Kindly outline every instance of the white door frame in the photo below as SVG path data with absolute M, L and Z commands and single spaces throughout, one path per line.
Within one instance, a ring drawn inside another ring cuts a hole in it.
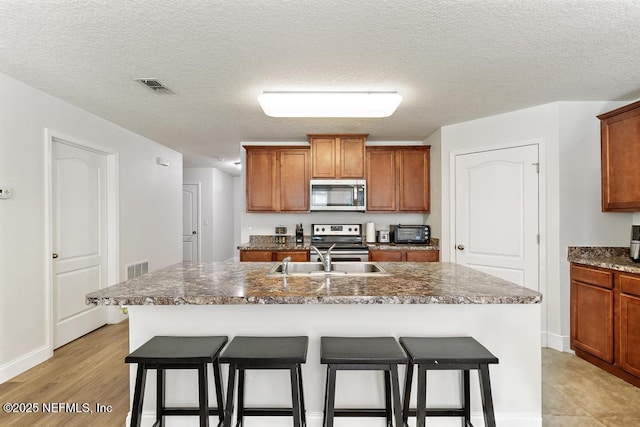
M 544 295 L 546 291 L 547 233 L 546 216 L 543 214 L 547 211 L 546 200 L 546 157 L 544 141 L 542 138 L 534 138 L 510 143 L 506 143 L 475 147 L 466 149 L 451 151 L 449 158 L 449 214 L 451 219 L 449 222 L 449 248 L 441 248 L 441 250 L 448 250 L 449 254 L 450 260 L 455 260 L 455 226 L 456 224 L 454 216 L 456 212 L 455 200 L 456 176 L 455 162 L 458 155 L 470 154 L 489 151 L 513 148 L 530 145 L 537 145 L 538 149 L 539 174 L 538 179 L 538 214 L 540 241 L 538 249 L 539 255 L 539 267 L 538 271 L 539 291 Z M 543 322 L 546 322 L 546 301 L 543 297 L 542 306 L 542 314 Z
M 66 135 L 57 131 L 45 128 L 44 154 L 45 206 L 44 218 L 45 238 L 45 252 L 44 256 L 45 274 L 45 306 L 47 323 L 47 346 L 50 357 L 53 353 L 53 340 L 55 320 L 53 318 L 53 265 L 52 254 L 53 230 L 53 190 L 52 186 L 53 182 L 53 142 L 57 141 L 106 156 L 107 168 L 106 172 L 107 176 L 107 287 L 119 282 L 118 270 L 119 266 L 119 198 L 118 190 L 119 186 L 118 172 L 119 158 L 118 153 L 111 149 Z

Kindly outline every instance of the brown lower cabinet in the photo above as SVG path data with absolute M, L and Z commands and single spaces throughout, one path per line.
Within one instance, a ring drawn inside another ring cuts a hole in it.
M 285 257 L 290 256 L 293 262 L 308 262 L 310 259 L 310 254 L 308 250 L 240 250 L 240 262 L 265 262 L 282 261 Z
M 571 263 L 571 347 L 578 356 L 600 367 L 634 385 L 640 387 L 640 275 Z
M 369 249 L 369 261 L 386 262 L 435 262 L 439 261 L 439 250 L 408 250 L 392 249 L 388 250 L 384 249 Z

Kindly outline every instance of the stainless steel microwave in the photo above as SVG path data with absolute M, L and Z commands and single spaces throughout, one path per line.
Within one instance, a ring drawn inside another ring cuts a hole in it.
M 360 211 L 364 212 L 366 208 L 366 180 L 312 180 L 310 182 L 310 211 Z

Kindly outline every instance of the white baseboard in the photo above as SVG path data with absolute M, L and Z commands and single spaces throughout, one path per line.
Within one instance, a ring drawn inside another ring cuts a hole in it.
M 1 366 L 0 367 L 0 384 L 1 384 L 28 370 L 45 361 L 54 355 L 51 348 L 47 346 L 43 346 Z
M 542 416 L 533 414 L 529 418 L 521 415 L 514 416 L 508 413 L 502 414 L 496 413 L 496 424 L 501 426 L 518 427 L 542 427 Z M 292 422 L 290 417 L 245 417 L 243 425 L 247 427 L 290 427 Z M 385 427 L 387 422 L 382 418 L 346 418 L 340 417 L 335 420 L 336 427 Z M 461 422 L 459 417 L 444 418 L 440 417 L 429 417 L 428 422 L 429 427 L 459 427 Z M 165 417 L 166 425 L 172 427 L 189 427 L 197 424 L 197 417 Z M 322 413 L 314 412 L 307 412 L 306 417 L 308 427 L 322 427 Z M 152 426 L 155 421 L 155 413 L 143 413 L 141 426 L 146 427 Z M 477 427 L 485 426 L 482 413 L 472 413 L 471 420 L 472 424 Z M 415 427 L 415 417 L 410 417 L 408 423 L 409 427 Z M 216 425 L 217 418 L 213 417 L 210 420 L 210 425 Z M 130 425 L 130 412 L 126 420 L 126 425 Z M 232 425 L 235 425 L 235 415 L 234 417 Z
M 116 324 L 128 318 L 128 315 L 124 313 L 123 312 L 121 307 L 112 306 L 108 306 L 110 307 L 107 307 L 107 320 L 108 324 Z
M 558 351 L 565 352 L 570 352 L 570 337 L 556 334 L 542 330 L 541 335 L 541 342 L 543 347 L 551 348 Z

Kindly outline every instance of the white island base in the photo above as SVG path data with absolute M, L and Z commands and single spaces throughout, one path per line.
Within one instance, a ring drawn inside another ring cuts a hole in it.
M 155 335 L 227 335 L 230 341 L 235 335 L 305 335 L 309 337 L 308 358 L 302 369 L 307 421 L 308 427 L 321 427 L 326 366 L 320 364 L 320 336 L 473 336 L 499 358 L 499 364 L 489 366 L 497 425 L 505 427 L 538 427 L 542 426 L 541 405 L 541 367 L 540 304 L 364 304 L 342 305 L 321 304 L 275 305 L 157 305 L 129 306 L 130 349 L 134 350 Z M 383 374 L 379 372 L 341 372 L 337 376 L 336 407 L 384 407 Z M 245 406 L 291 406 L 289 374 L 285 371 L 247 371 Z M 454 407 L 460 404 L 460 374 L 450 371 L 428 372 L 427 391 L 427 406 Z M 167 371 L 166 403 L 171 406 L 197 406 L 197 383 L 195 371 Z M 143 413 L 143 426 L 151 426 L 155 420 L 155 374 L 151 371 L 148 376 Z M 475 427 L 484 426 L 477 373 L 471 372 L 471 405 L 472 421 Z M 268 427 L 293 426 L 291 417 L 245 417 L 245 427 Z M 335 427 L 386 427 L 383 418 L 336 418 Z M 166 426 L 198 426 L 197 417 L 166 417 Z M 427 418 L 427 424 L 432 427 L 461 425 L 460 418 Z M 132 396 L 136 370 L 131 366 L 130 387 Z M 214 403 L 213 376 L 210 371 L 210 401 Z M 223 383 L 226 392 L 227 374 L 226 365 L 222 365 Z M 405 369 L 400 367 L 401 393 L 404 386 Z M 415 379 L 411 406 L 415 407 Z M 218 418 L 212 417 L 209 424 L 215 427 Z M 415 426 L 415 418 L 409 418 L 409 426 Z

